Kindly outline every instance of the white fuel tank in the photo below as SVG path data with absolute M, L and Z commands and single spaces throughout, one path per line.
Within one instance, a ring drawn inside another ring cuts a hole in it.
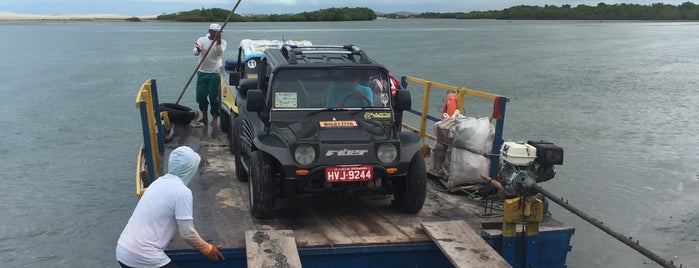
M 535 147 L 529 144 L 522 142 L 504 142 L 501 148 L 501 156 L 504 161 L 516 166 L 527 166 L 531 164 L 536 158 L 537 154 Z

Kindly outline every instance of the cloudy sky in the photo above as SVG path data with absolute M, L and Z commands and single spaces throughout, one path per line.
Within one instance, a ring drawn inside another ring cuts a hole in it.
M 608 4 L 624 3 L 649 5 L 658 2 L 667 4 L 676 5 L 689 1 L 695 3 L 699 2 L 690 0 L 547 0 L 242 0 L 236 14 L 267 14 L 274 13 L 278 14 L 303 12 L 332 7 L 368 7 L 377 12 L 397 12 L 401 11 L 422 12 L 450 12 L 498 10 L 518 5 L 536 5 L 536 6 L 569 4 L 575 6 L 582 4 L 594 6 L 601 2 Z M 216 7 L 231 10 L 237 0 L 0 0 L 0 11 L 25 14 L 118 14 L 139 16 L 178 12 L 201 8 L 212 8 Z

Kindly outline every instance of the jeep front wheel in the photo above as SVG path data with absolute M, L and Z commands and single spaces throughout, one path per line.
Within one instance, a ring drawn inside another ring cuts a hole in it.
M 251 153 L 249 189 L 250 195 L 250 208 L 253 216 L 258 219 L 272 218 L 275 201 L 272 163 L 270 156 L 263 152 L 259 151 L 255 151 Z
M 393 179 L 394 198 L 392 205 L 398 210 L 404 213 L 413 214 L 419 212 L 422 208 L 425 200 L 426 192 L 426 167 L 422 156 L 419 152 L 411 159 L 410 167 L 407 175 Z

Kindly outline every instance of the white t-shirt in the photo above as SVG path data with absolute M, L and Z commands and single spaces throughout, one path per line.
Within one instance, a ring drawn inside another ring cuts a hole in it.
M 226 41 L 222 39 L 221 45 L 214 44 L 209 53 L 200 67 L 199 71 L 207 73 L 218 73 L 222 65 L 222 55 L 225 50 L 227 45 Z M 201 52 L 197 51 L 196 46 L 194 49 L 195 56 L 199 55 L 202 57 L 205 55 L 206 51 L 211 45 L 211 43 L 216 41 L 209 39 L 208 34 L 207 36 L 201 37 L 195 42 L 201 46 Z
M 120 236 L 117 249 L 117 260 L 129 266 L 136 267 L 157 267 L 162 266 L 170 262 L 169 257 L 164 253 L 164 249 L 178 231 L 177 220 L 193 220 L 193 200 L 191 191 L 177 176 L 166 174 L 153 182 L 143 194 L 126 226 Z

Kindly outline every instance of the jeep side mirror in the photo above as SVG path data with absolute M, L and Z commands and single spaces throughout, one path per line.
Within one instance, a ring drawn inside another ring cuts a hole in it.
M 230 72 L 229 75 L 228 84 L 234 86 L 238 86 L 240 82 L 241 77 L 241 73 L 239 72 Z
M 252 89 L 247 91 L 247 110 L 250 111 L 255 112 L 259 112 L 263 110 L 264 106 L 264 98 L 263 91 L 259 89 Z
M 228 71 L 232 71 L 236 69 L 238 65 L 238 61 L 236 60 L 232 60 L 232 59 L 230 60 L 225 60 L 224 65 L 225 70 Z
M 249 90 L 253 89 L 258 88 L 257 81 L 257 79 L 240 79 L 239 83 L 237 87 L 238 92 L 243 96 L 245 96 Z
M 411 96 L 409 91 L 408 90 L 400 89 L 402 90 L 397 90 L 396 95 L 396 100 L 395 98 L 396 104 L 396 109 L 402 111 L 411 109 Z

